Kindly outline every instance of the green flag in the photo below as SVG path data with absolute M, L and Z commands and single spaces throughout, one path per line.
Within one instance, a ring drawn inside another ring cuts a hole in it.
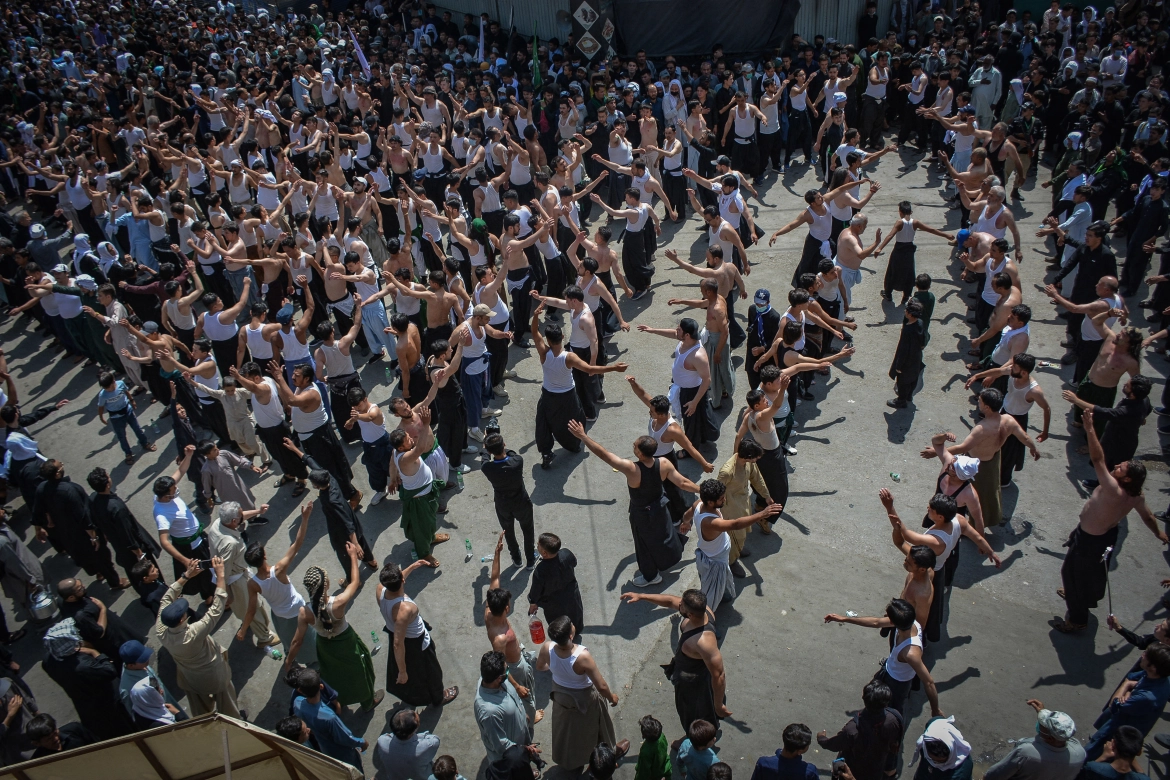
M 533 73 L 533 84 L 535 89 L 539 90 L 543 83 L 539 61 L 539 54 L 538 50 L 539 46 L 537 36 L 534 32 L 532 49 L 533 53 L 532 67 Z

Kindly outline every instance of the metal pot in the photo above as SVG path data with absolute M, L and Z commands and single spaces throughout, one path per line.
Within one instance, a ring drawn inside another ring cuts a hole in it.
M 38 621 L 47 621 L 56 615 L 58 610 L 56 600 L 51 596 L 42 588 L 38 587 L 30 594 L 29 603 L 29 609 L 34 619 Z

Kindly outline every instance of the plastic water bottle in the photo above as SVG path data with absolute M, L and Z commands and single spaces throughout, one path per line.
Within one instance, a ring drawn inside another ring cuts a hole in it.
M 371 630 L 371 636 L 373 644 L 371 651 L 371 655 L 377 655 L 381 648 L 379 637 L 377 635 L 376 631 Z
M 458 488 L 462 489 L 464 486 L 464 481 L 462 473 L 458 470 L 456 470 L 455 475 L 455 480 Z
M 534 645 L 542 645 L 546 640 L 546 636 L 545 629 L 541 620 L 534 615 L 530 620 L 530 637 Z
M 412 548 L 411 553 L 412 562 L 417 561 L 418 559 L 417 551 L 413 549 Z
M 390 367 L 386 366 L 384 370 L 386 383 L 388 385 L 392 384 L 392 375 Z
M 890 478 L 895 482 L 900 482 L 900 474 L 896 472 L 890 472 Z
M 487 562 L 493 560 L 493 556 L 482 556 L 480 560 L 481 563 Z

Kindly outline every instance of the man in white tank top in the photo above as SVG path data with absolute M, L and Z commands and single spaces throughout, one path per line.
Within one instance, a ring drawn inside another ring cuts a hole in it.
M 413 543 L 417 560 L 436 569 L 440 563 L 432 553 L 433 546 L 450 540 L 450 534 L 436 532 L 439 506 L 439 491 L 429 468 L 423 459 L 430 447 L 426 437 L 412 437 L 405 428 L 399 427 L 390 433 L 390 445 L 393 457 L 390 466 L 390 490 L 398 488 L 401 504 L 402 524 L 403 532 L 407 540 Z M 430 407 L 420 407 L 417 412 L 423 425 L 430 426 Z
M 357 386 L 349 389 L 347 399 L 351 408 L 348 419 L 343 423 L 346 429 L 359 431 L 363 449 L 362 462 L 366 469 L 370 487 L 373 492 L 369 505 L 374 506 L 380 503 L 387 495 L 389 472 L 392 461 L 389 440 L 389 434 L 385 427 L 385 417 L 379 406 L 370 402 L 363 388 Z
M 693 523 L 696 529 L 696 566 L 700 579 L 700 588 L 707 600 L 708 607 L 715 610 L 725 597 L 732 601 L 737 594 L 729 562 L 731 546 L 730 533 L 748 528 L 758 522 L 767 522 L 779 515 L 784 506 L 778 503 L 771 503 L 759 512 L 739 518 L 727 519 L 722 516 L 721 510 L 725 503 L 726 486 L 717 479 L 705 479 L 699 486 L 699 498 L 692 506 L 680 525 L 680 529 Z
M 561 328 L 554 324 L 546 325 L 543 337 L 539 330 L 539 319 L 546 306 L 542 301 L 532 313 L 531 331 L 543 371 L 542 389 L 536 412 L 535 438 L 538 450 L 542 456 L 542 469 L 548 469 L 554 457 L 552 451 L 554 440 L 570 452 L 580 452 L 580 443 L 569 431 L 569 422 L 583 423 L 585 418 L 575 386 L 573 371 L 594 375 L 628 370 L 628 364 L 619 362 L 608 366 L 591 365 L 564 348 Z
M 280 643 L 284 643 L 286 654 L 292 644 L 301 611 L 307 606 L 305 598 L 290 581 L 289 572 L 305 540 L 308 524 L 314 505 L 310 500 L 302 508 L 295 538 L 285 555 L 271 566 L 267 563 L 265 547 L 257 541 L 249 544 L 244 554 L 245 563 L 256 568 L 255 574 L 248 577 L 246 614 L 236 635 L 237 641 L 243 641 L 255 615 L 260 609 L 270 614 L 272 627 Z M 304 639 L 295 661 L 308 665 L 316 658 L 315 637 L 309 634 Z M 313 631 L 308 625 L 306 633 Z
M 293 437 L 293 432 L 285 417 L 284 409 L 280 401 L 279 392 L 273 379 L 264 377 L 259 364 L 255 362 L 247 362 L 239 370 L 231 369 L 231 375 L 243 390 L 251 394 L 256 434 L 271 456 L 279 465 L 282 471 L 282 476 L 275 486 L 279 487 L 295 481 L 297 485 L 293 492 L 294 498 L 306 492 L 307 470 L 299 457 L 294 456 L 284 445 L 284 439 Z
M 281 402 L 291 410 L 293 428 L 307 456 L 330 474 L 337 482 L 343 496 L 354 509 L 360 504 L 362 493 L 352 485 L 352 470 L 338 438 L 330 424 L 320 389 L 316 382 L 316 373 L 312 366 L 305 364 L 297 365 L 293 371 L 293 386 L 287 383 L 279 366 L 273 361 L 269 366 L 269 372 L 275 380 Z M 291 448 L 295 446 L 291 440 L 285 440 L 285 446 Z M 337 552 L 339 557 L 345 554 L 343 545 Z
M 314 331 L 320 342 L 314 353 L 314 359 L 322 380 L 328 385 L 330 397 L 329 405 L 342 440 L 349 444 L 357 443 L 360 432 L 344 426 L 350 417 L 350 405 L 347 394 L 351 387 L 361 387 L 361 382 L 352 361 L 351 350 L 361 330 L 362 302 L 356 292 L 353 296 L 353 318 L 349 330 L 340 337 L 336 339 L 337 327 L 330 321 L 320 323 Z

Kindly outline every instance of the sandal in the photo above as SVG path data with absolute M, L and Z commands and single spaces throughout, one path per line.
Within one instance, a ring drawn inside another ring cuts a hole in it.
M 291 493 L 292 497 L 297 497 L 306 493 L 308 489 L 305 484 L 298 483 L 297 485 Z
M 295 481 L 294 477 L 288 474 L 283 474 L 274 484 L 274 488 L 278 489 L 283 486 L 290 483 Z
M 981 349 L 973 348 L 968 350 L 967 354 L 969 355 L 976 356 L 981 355 Z
M 1062 633 L 1068 634 L 1080 632 L 1087 628 L 1087 624 L 1081 625 L 1070 623 L 1066 618 L 1052 623 L 1053 628 Z
M 1056 590 L 1056 594 L 1062 599 L 1066 600 L 1066 590 L 1062 587 Z
M 446 533 L 436 533 L 433 538 L 432 545 L 437 545 L 446 542 L 450 540 L 450 535 Z
M 444 698 L 440 705 L 445 705 L 451 702 L 458 696 L 459 692 L 458 686 L 452 686 L 444 690 Z
M 135 456 L 133 455 L 127 455 L 123 462 L 126 464 L 133 464 L 135 461 Z

